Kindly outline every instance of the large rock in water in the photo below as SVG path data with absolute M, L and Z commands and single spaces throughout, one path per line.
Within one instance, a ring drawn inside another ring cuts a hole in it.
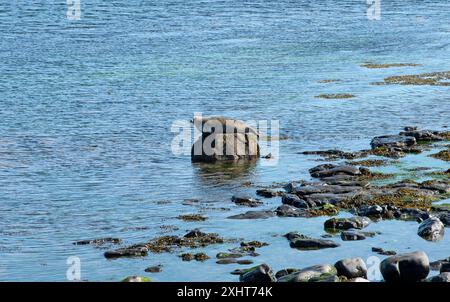
M 381 147 L 394 148 L 405 148 L 410 147 L 416 144 L 416 140 L 413 136 L 395 135 L 385 135 L 387 136 L 382 136 L 374 137 L 371 142 L 371 146 L 373 150 L 374 149 Z
M 261 265 L 248 269 L 246 272 L 241 275 L 239 280 L 242 282 L 274 282 L 277 280 L 276 279 L 271 268 L 266 264 L 261 264 Z
M 385 281 L 390 282 L 403 281 L 410 282 L 414 282 L 419 281 L 424 279 L 428 276 L 430 269 L 428 256 L 422 251 L 417 251 L 417 252 L 402 254 L 394 256 L 387 258 L 381 262 L 380 266 L 380 270 L 382 274 Z
M 432 241 L 436 241 L 442 239 L 445 229 L 444 224 L 436 217 L 430 217 L 421 223 L 418 229 L 418 235 L 427 240 Z
M 251 160 L 259 158 L 258 133 L 256 130 L 240 121 L 223 117 L 211 117 L 209 118 L 194 118 L 194 124 L 202 133 L 201 137 L 195 142 L 191 149 L 191 158 L 193 162 L 209 162 L 222 161 Z

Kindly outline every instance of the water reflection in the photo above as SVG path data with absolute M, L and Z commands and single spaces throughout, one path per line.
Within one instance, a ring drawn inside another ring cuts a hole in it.
M 198 176 L 198 179 L 208 185 L 214 186 L 232 183 L 233 182 L 244 182 L 251 181 L 252 176 L 254 175 L 257 163 L 257 160 L 243 160 L 239 161 L 235 161 L 210 163 L 192 163 L 195 170 L 195 175 Z

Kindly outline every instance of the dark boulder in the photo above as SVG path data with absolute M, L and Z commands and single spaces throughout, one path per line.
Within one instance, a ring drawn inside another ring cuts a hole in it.
M 285 236 L 289 241 L 292 248 L 303 250 L 313 250 L 329 248 L 335 248 L 341 246 L 338 244 L 331 240 L 319 239 L 312 238 L 295 232 L 291 232 L 285 235 Z
M 256 192 L 257 195 L 262 196 L 268 198 L 274 197 L 278 196 L 282 194 L 282 192 L 269 189 L 258 189 Z
M 271 268 L 266 264 L 262 264 L 257 266 L 250 269 L 244 273 L 240 275 L 240 279 L 239 277 L 240 282 L 274 282 L 277 280 L 276 279 Z
M 265 211 L 248 211 L 244 213 L 230 216 L 227 218 L 232 219 L 265 219 L 276 216 L 275 215 L 275 212 L 267 210 L 263 210 Z
M 284 204 L 283 204 L 276 209 L 276 215 L 282 217 L 311 217 L 311 215 L 308 211 L 290 205 Z
M 308 208 L 309 206 L 307 202 L 296 195 L 294 194 L 284 194 L 282 197 L 282 203 L 285 204 L 293 206 L 297 208 Z
M 411 282 L 419 281 L 425 279 L 428 275 L 430 270 L 428 257 L 425 253 L 421 251 L 411 253 L 401 254 L 394 256 L 389 257 L 382 261 L 380 265 L 380 270 L 383 276 L 385 281 L 390 282 L 402 281 Z
M 349 279 L 357 278 L 359 277 L 368 279 L 367 278 L 367 268 L 365 263 L 362 258 L 347 258 L 349 259 L 344 259 L 337 262 L 336 262 L 334 266 L 336 267 L 338 276 L 343 276 Z

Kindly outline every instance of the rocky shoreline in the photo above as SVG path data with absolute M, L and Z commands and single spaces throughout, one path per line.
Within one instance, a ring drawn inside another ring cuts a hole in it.
M 447 199 L 450 195 L 450 169 L 429 174 L 429 179 L 422 181 L 407 179 L 393 181 L 394 175 L 371 171 L 368 167 L 387 166 L 407 155 L 438 149 L 429 156 L 444 161 L 448 161 L 450 131 L 419 130 L 414 127 L 407 127 L 398 134 L 378 136 L 371 140 L 371 149 L 354 152 L 335 150 L 306 151 L 302 154 L 319 156 L 327 162 L 316 166 L 309 170 L 312 181 L 301 180 L 259 189 L 254 193 L 262 198 L 270 198 L 281 197 L 281 204 L 273 209 L 254 209 L 264 204 L 260 199 L 238 194 L 234 195 L 231 201 L 237 206 L 251 208 L 241 213 L 229 216 L 228 219 L 266 219 L 272 217 L 299 217 L 308 218 L 322 216 L 329 216 L 324 225 L 324 230 L 329 234 L 338 234 L 343 243 L 335 242 L 334 237 L 320 234 L 315 238 L 293 231 L 283 235 L 292 249 L 313 250 L 339 247 L 347 241 L 357 241 L 380 235 L 376 232 L 363 231 L 369 224 L 384 220 L 418 221 L 417 235 L 428 241 L 440 241 L 445 235 L 445 228 L 450 226 L 450 207 L 446 205 L 435 205 L 436 201 Z M 243 282 L 342 282 L 367 282 L 367 266 L 362 258 L 354 258 L 339 259 L 335 264 L 321 264 L 301 269 L 287 268 L 274 273 L 268 264 L 262 264 L 246 269 L 238 269 L 232 272 Z M 417 281 L 450 282 L 449 259 L 440 260 L 439 263 L 430 263 L 428 256 L 422 251 L 400 254 L 393 251 L 385 251 L 381 248 L 372 248 L 373 252 L 387 256 L 381 263 L 379 268 L 385 282 L 404 281 Z M 214 233 L 207 233 L 195 228 L 183 236 L 161 236 L 146 242 L 107 251 L 103 255 L 109 259 L 124 257 L 143 257 L 151 253 L 173 253 L 184 248 L 197 249 L 214 244 L 218 245 L 233 241 Z M 216 264 L 252 264 L 254 260 L 240 258 L 258 256 L 257 249 L 268 244 L 259 241 L 246 242 L 242 241 L 237 247 L 216 255 Z M 203 261 L 211 257 L 203 253 L 185 253 L 180 255 L 183 261 Z M 75 244 L 86 244 L 99 245 L 105 242 L 120 244 L 120 239 L 107 238 L 81 241 Z M 196 214 L 178 216 L 183 221 L 204 221 L 206 217 Z M 333 217 L 342 211 L 352 213 L 353 217 L 341 218 Z M 440 269 L 439 275 L 428 278 L 430 269 Z M 148 271 L 154 273 L 161 271 L 162 266 L 155 266 Z M 148 278 L 134 276 L 125 279 L 134 281 Z

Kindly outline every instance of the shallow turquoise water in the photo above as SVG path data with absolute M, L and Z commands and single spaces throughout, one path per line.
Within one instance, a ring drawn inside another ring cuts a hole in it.
M 347 256 L 369 257 L 371 245 L 405 251 L 423 248 L 434 260 L 450 256 L 449 236 L 439 243 L 429 243 L 416 236 L 416 223 L 390 221 L 375 224 L 369 227 L 384 234 L 361 242 L 347 242 L 334 251 L 300 252 L 290 249 L 285 239 L 277 235 L 296 230 L 315 236 L 321 235 L 323 218 L 305 220 L 273 218 L 263 221 L 230 221 L 224 217 L 245 210 L 231 205 L 230 198 L 236 192 L 254 192 L 255 188 L 242 188 L 241 183 L 248 181 L 261 185 L 274 182 L 308 178 L 307 170 L 318 163 L 313 158 L 300 155 L 303 150 L 337 148 L 348 150 L 368 148 L 372 136 L 397 132 L 406 124 L 439 130 L 448 124 L 450 114 L 449 87 L 375 86 L 370 84 L 391 75 L 450 70 L 450 3 L 443 1 L 382 1 L 382 20 L 367 21 L 365 1 L 205 1 L 81 1 L 82 18 L 78 21 L 66 20 L 66 1 L 19 1 L 0 3 L 0 280 L 65 280 L 68 256 L 77 256 L 81 258 L 82 280 L 119 280 L 127 275 L 143 274 L 146 267 L 160 263 L 164 265 L 163 273 L 150 276 L 156 280 L 236 280 L 236 276 L 228 274 L 236 265 L 220 266 L 210 260 L 204 263 L 182 263 L 175 254 L 151 255 L 141 259 L 106 260 L 99 249 L 71 245 L 74 240 L 114 236 L 133 244 L 161 234 L 161 224 L 180 226 L 179 234 L 196 226 L 229 237 L 268 241 L 272 245 L 261 249 L 256 262 L 266 262 L 276 269 L 336 261 Z M 257 164 L 232 177 L 191 164 L 189 156 L 174 156 L 170 150 L 170 126 L 174 120 L 192 118 L 194 112 L 225 115 L 246 120 L 280 120 L 281 132 L 290 138 L 281 142 L 279 164 L 272 167 Z M 201 223 L 181 223 L 173 217 L 196 210 L 180 204 L 185 198 L 197 198 L 216 207 L 230 207 L 231 211 L 208 211 L 209 220 Z M 366 61 L 384 63 L 417 62 L 424 66 L 384 69 L 366 69 L 359 66 Z M 405 159 L 412 165 L 429 165 L 436 169 L 450 168 L 442 162 L 421 156 Z M 313 97 L 322 93 L 352 93 L 357 97 L 349 100 L 321 100 Z M 225 250 L 226 246 L 213 246 L 204 250 L 210 255 Z M 322 79 L 341 79 L 338 83 L 319 84 Z M 281 201 L 271 198 L 266 207 L 275 207 Z

